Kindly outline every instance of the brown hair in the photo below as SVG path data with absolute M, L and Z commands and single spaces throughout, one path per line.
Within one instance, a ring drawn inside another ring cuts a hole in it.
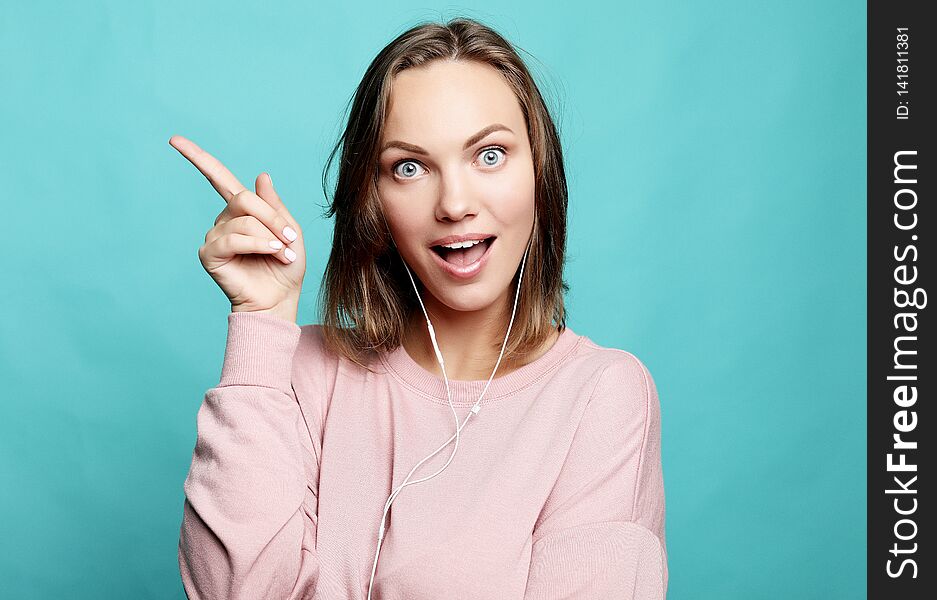
M 370 64 L 356 90 L 346 128 L 330 154 L 323 173 L 323 191 L 327 186 L 327 175 L 337 152 L 341 149 L 341 162 L 332 200 L 323 216 L 335 218 L 332 247 L 319 292 L 318 303 L 326 348 L 367 368 L 365 355 L 374 351 L 392 351 L 402 343 L 412 310 L 419 310 L 418 300 L 385 224 L 377 189 L 379 146 L 394 76 L 403 70 L 439 60 L 477 61 L 497 69 L 515 93 L 524 114 L 532 152 L 536 185 L 534 227 L 515 318 L 502 362 L 521 365 L 528 354 L 542 346 L 554 330 L 562 332 L 566 326 L 564 294 L 569 288 L 563 277 L 566 241 L 567 189 L 561 146 L 556 128 L 538 88 L 515 48 L 493 29 L 464 16 L 445 23 L 422 23 L 407 30 L 382 49 Z

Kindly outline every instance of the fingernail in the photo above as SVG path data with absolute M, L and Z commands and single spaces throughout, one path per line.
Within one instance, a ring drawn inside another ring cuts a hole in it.
M 268 179 L 269 184 L 272 186 L 272 179 L 269 173 L 266 173 L 266 175 Z
M 297 234 L 290 226 L 286 226 L 283 231 L 284 236 L 291 242 L 294 241 L 298 237 Z
M 291 249 L 290 248 L 286 248 L 285 253 L 286 258 L 291 262 L 295 261 L 296 257 L 296 253 Z
M 269 246 L 274 249 L 279 249 L 283 247 L 283 243 L 278 240 L 270 240 L 269 242 Z

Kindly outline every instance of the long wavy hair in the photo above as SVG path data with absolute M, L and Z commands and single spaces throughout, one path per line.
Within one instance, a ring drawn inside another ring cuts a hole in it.
M 319 291 L 318 306 L 326 348 L 367 369 L 374 352 L 392 351 L 402 343 L 413 311 L 421 308 L 383 218 L 377 187 L 379 148 L 394 77 L 404 70 L 443 60 L 475 61 L 495 67 L 515 93 L 525 117 L 535 173 L 535 216 L 531 244 L 524 272 L 515 319 L 502 361 L 519 366 L 555 332 L 566 328 L 564 293 L 570 290 L 562 275 L 565 258 L 568 191 L 560 141 L 554 122 L 534 80 L 515 48 L 496 31 L 472 19 L 460 17 L 443 24 L 431 22 L 413 26 L 384 47 L 370 64 L 356 90 L 345 130 L 331 151 L 322 176 L 323 191 L 328 199 L 327 178 L 337 152 L 341 152 L 338 177 L 324 216 L 335 219 L 331 251 Z M 511 281 L 517 286 L 518 272 Z

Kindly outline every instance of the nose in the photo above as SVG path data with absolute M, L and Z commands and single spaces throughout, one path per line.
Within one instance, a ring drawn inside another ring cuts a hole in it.
M 478 214 L 478 205 L 475 192 L 470 184 L 457 169 L 450 169 L 442 178 L 438 197 L 435 209 L 436 218 L 442 221 L 446 220 L 458 222 L 468 216 Z

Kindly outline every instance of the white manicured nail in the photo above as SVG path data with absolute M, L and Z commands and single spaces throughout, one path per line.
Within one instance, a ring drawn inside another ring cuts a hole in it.
M 286 258 L 291 262 L 295 261 L 296 257 L 296 253 L 290 248 L 286 248 L 285 253 Z
M 279 249 L 283 247 L 283 243 L 278 240 L 270 240 L 269 242 L 269 246 L 274 249 Z
M 290 226 L 286 226 L 283 231 L 284 236 L 291 242 L 295 240 L 298 236 L 297 234 Z

